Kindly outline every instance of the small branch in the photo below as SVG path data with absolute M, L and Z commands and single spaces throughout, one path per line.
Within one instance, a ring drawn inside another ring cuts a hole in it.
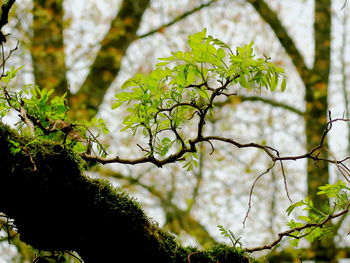
M 171 155 L 164 159 L 156 159 L 156 158 L 152 156 L 148 156 L 134 159 L 123 159 L 118 157 L 118 156 L 111 158 L 104 158 L 99 156 L 93 155 L 91 155 L 84 153 L 80 156 L 87 161 L 94 161 L 98 162 L 102 164 L 114 163 L 127 164 L 134 165 L 142 163 L 152 163 L 159 167 L 161 167 L 165 165 L 166 164 L 173 163 L 180 160 L 183 155 L 188 152 L 197 152 L 193 144 L 193 147 L 189 148 L 183 148 L 176 153 Z
M 331 220 L 335 218 L 339 217 L 349 212 L 349 208 L 350 204 L 348 204 L 346 208 L 342 211 L 336 214 L 331 214 L 322 221 L 323 222 L 317 223 L 309 223 L 302 226 L 287 230 L 278 234 L 278 238 L 269 244 L 267 245 L 259 246 L 254 248 L 250 248 L 244 249 L 244 251 L 250 253 L 264 250 L 271 249 L 281 242 L 282 238 L 286 236 L 291 236 L 292 233 L 296 231 L 300 231 L 309 228 L 314 228 L 321 227 Z M 298 238 L 300 237 L 296 237 L 294 238 Z M 303 237 L 305 236 L 304 234 Z
M 159 113 L 165 112 L 169 112 L 171 115 L 171 112 L 175 109 L 179 107 L 191 107 L 196 109 L 200 111 L 201 109 L 197 104 L 193 103 L 180 103 L 176 104 L 169 108 L 163 108 L 158 110 L 158 111 L 155 115 L 155 119 L 156 119 Z
M 5 65 L 8 60 L 11 56 L 13 52 L 14 52 L 18 49 L 19 43 L 19 41 L 17 41 L 15 48 L 11 49 L 9 52 L 9 53 L 5 59 L 4 53 L 3 42 L 1 45 L 2 61 L 1 65 L 0 63 L 0 68 L 2 68 L 2 71 L 1 76 L 5 76 Z M 1 31 L 0 33 L 1 35 Z
M 210 1 L 202 4 L 188 11 L 187 11 L 180 15 L 175 18 L 169 22 L 158 27 L 144 34 L 138 36 L 138 38 L 144 38 L 154 34 L 155 33 L 160 32 L 166 28 L 171 26 L 178 22 L 182 21 L 182 20 L 196 12 L 197 12 L 206 7 L 208 7 L 212 4 L 218 1 L 219 0 L 212 0 Z
M 207 136 L 202 138 L 202 141 L 210 141 L 214 140 L 228 143 L 233 145 L 239 148 L 256 148 L 261 149 L 274 161 L 278 160 L 278 157 L 272 152 L 276 152 L 277 154 L 277 150 L 271 147 L 255 143 L 249 143 L 243 144 L 236 141 L 235 140 L 223 137 L 215 136 Z
M 35 134 L 35 127 L 32 121 L 27 117 L 28 115 L 26 110 L 22 107 L 20 109 L 20 117 L 22 121 L 26 124 L 30 131 L 30 134 L 34 136 Z
M 260 178 L 266 174 L 275 166 L 275 162 L 273 162 L 271 166 L 264 172 L 259 175 L 254 181 L 252 187 L 250 188 L 249 197 L 248 205 L 248 209 L 246 213 L 245 217 L 243 221 L 243 227 L 245 227 L 245 224 L 250 212 L 252 205 L 251 206 L 253 192 L 256 184 Z
M 283 162 L 281 160 L 280 162 L 282 173 L 284 184 L 286 194 L 290 202 L 293 203 L 293 202 L 289 194 L 288 187 L 287 178 L 284 168 Z
M 92 160 L 104 164 L 111 163 L 136 164 L 149 162 L 161 167 L 166 164 L 172 163 L 178 161 L 182 158 L 185 153 L 192 152 L 196 152 L 196 145 L 201 142 L 221 141 L 235 146 L 239 148 L 255 148 L 263 150 L 271 159 L 273 162 L 280 161 L 280 162 L 290 160 L 294 161 L 308 158 L 314 160 L 315 162 L 322 161 L 338 165 L 342 165 L 343 169 L 349 169 L 345 166 L 344 162 L 348 160 L 350 157 L 347 157 L 341 160 L 336 160 L 324 158 L 319 157 L 318 152 L 316 155 L 315 153 L 324 147 L 323 143 L 326 136 L 332 127 L 332 122 L 343 121 L 350 121 L 350 119 L 336 118 L 338 119 L 332 119 L 328 121 L 320 143 L 318 146 L 312 149 L 307 153 L 301 155 L 280 157 L 279 152 L 275 149 L 269 146 L 264 145 L 255 143 L 246 143 L 244 144 L 228 138 L 217 136 L 202 136 L 202 132 L 199 132 L 196 138 L 189 141 L 188 146 L 185 145 L 184 147 L 174 154 L 170 155 L 164 159 L 157 159 L 153 156 L 143 157 L 135 159 L 122 159 L 117 156 L 113 158 L 104 158 L 97 156 L 85 154 L 81 156 L 86 160 Z M 197 128 L 200 129 L 205 124 L 201 124 L 201 126 Z
M 191 256 L 201 253 L 199 252 L 193 252 L 187 255 L 187 263 L 191 263 Z

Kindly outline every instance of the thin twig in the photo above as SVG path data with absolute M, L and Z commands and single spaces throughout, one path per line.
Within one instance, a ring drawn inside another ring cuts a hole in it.
M 271 166 L 264 172 L 259 175 L 254 181 L 252 187 L 250 189 L 249 195 L 248 208 L 245 217 L 243 221 L 243 227 L 245 227 L 245 224 L 250 212 L 252 205 L 251 206 L 253 192 L 256 184 L 260 178 L 266 174 L 275 166 L 275 162 L 273 162 Z

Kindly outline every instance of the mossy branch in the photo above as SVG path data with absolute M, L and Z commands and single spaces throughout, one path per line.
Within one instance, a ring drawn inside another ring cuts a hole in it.
M 195 248 L 185 248 L 180 246 L 172 235 L 159 228 L 157 224 L 147 217 L 138 203 L 124 192 L 113 188 L 108 182 L 89 178 L 83 175 L 81 168 L 84 162 L 73 152 L 58 143 L 40 140 L 33 137 L 22 137 L 5 125 L 0 122 L 0 164 L 2 168 L 0 179 L 4 189 L 0 193 L 0 200 L 7 200 L 0 203 L 0 210 L 8 217 L 14 220 L 14 224 L 20 235 L 21 240 L 40 250 L 55 251 L 76 251 L 86 263 L 103 262 L 140 262 L 185 263 L 192 252 L 191 262 L 252 262 L 241 250 L 224 245 L 220 245 L 206 251 L 200 251 Z

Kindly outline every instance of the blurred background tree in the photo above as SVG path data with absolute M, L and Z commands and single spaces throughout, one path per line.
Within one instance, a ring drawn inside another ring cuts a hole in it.
M 129 148 L 142 140 L 119 132 L 124 113 L 123 109 L 111 112 L 110 107 L 114 95 L 124 80 L 137 72 L 149 72 L 159 56 L 165 56 L 172 50 L 183 49 L 188 34 L 207 28 L 209 33 L 234 46 L 255 40 L 258 53 L 272 57 L 273 62 L 287 69 L 288 87 L 284 94 L 273 94 L 264 91 L 258 97 L 241 91 L 235 99 L 222 101 L 220 115 L 207 126 L 213 133 L 224 134 L 242 141 L 253 141 L 275 146 L 284 154 L 305 152 L 319 144 L 327 117 L 327 110 L 331 108 L 333 115 L 348 114 L 347 64 L 349 60 L 347 53 L 348 22 L 346 18 L 347 7 L 339 0 L 283 0 L 213 0 L 209 1 L 189 0 L 176 1 L 144 0 L 66 1 L 18 0 L 10 22 L 11 32 L 20 43 L 20 51 L 14 63 L 24 65 L 27 74 L 22 83 L 35 83 L 41 88 L 54 88 L 57 94 L 67 93 L 72 117 L 87 120 L 97 115 L 105 118 L 111 127 L 111 135 L 103 139 L 103 143 L 111 145 L 110 151 L 132 156 L 139 154 L 139 148 Z M 199 165 L 193 172 L 185 172 L 180 165 L 170 165 L 160 170 L 150 165 L 131 167 L 112 165 L 104 167 L 97 166 L 91 167 L 91 176 L 109 177 L 116 185 L 129 189 L 142 202 L 151 215 L 186 242 L 208 247 L 220 238 L 216 225 L 225 225 L 241 237 L 243 244 L 259 244 L 275 238 L 275 234 L 281 230 L 286 222 L 285 209 L 288 204 L 280 169 L 276 168 L 260 180 L 253 194 L 251 213 L 247 221 L 247 228 L 241 227 L 248 205 L 249 191 L 254 180 L 264 169 L 270 160 L 255 150 L 238 151 L 216 144 L 214 153 L 210 155 L 211 149 L 202 146 Z M 307 163 L 286 163 L 288 188 L 294 202 L 307 194 L 320 206 L 325 200 L 316 195 L 317 187 L 336 179 L 340 173 L 329 168 L 326 163 L 315 164 L 310 159 Z M 347 257 L 348 252 L 343 226 L 348 221 L 344 218 L 336 225 L 339 234 L 335 238 L 305 246 L 288 257 L 312 259 L 316 262 L 337 262 L 337 256 Z M 329 142 L 330 154 L 340 158 L 349 153 L 349 139 L 345 142 L 336 138 L 348 138 L 348 126 L 334 127 Z M 20 253 L 16 260 L 23 262 L 31 261 L 33 255 L 19 242 L 14 244 Z M 285 256 L 286 250 L 275 250 L 274 261 L 279 262 L 278 255 Z M 3 242 L 2 249 L 12 249 Z

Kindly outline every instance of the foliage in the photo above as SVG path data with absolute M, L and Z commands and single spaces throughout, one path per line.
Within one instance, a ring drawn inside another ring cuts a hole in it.
M 10 86 L 11 82 L 22 67 L 18 68 L 13 67 L 3 75 L 0 80 L 3 84 L 2 93 L 0 96 L 0 117 L 2 118 L 9 114 L 10 110 L 14 110 L 18 112 L 19 116 L 22 121 L 17 123 L 18 129 L 25 133 L 29 132 L 33 135 L 44 140 L 50 140 L 62 143 L 68 147 L 72 148 L 76 151 L 82 153 L 87 151 L 92 147 L 91 143 L 95 143 L 100 154 L 105 155 L 106 153 L 103 146 L 99 143 L 97 139 L 101 133 L 108 133 L 109 131 L 103 119 L 94 118 L 90 121 L 72 121 L 69 116 L 69 108 L 66 102 L 66 94 L 59 96 L 53 96 L 54 90 L 41 89 L 37 86 L 31 85 L 26 85 L 20 89 Z M 12 148 L 15 151 L 19 149 Z M 96 131 L 93 134 L 92 130 Z
M 235 53 L 222 41 L 206 35 L 206 30 L 203 31 L 189 36 L 188 43 L 190 50 L 186 52 L 180 51 L 172 52 L 172 56 L 161 58 L 155 69 L 149 75 L 137 74 L 125 82 L 122 87 L 125 91 L 120 92 L 115 95 L 116 101 L 112 108 L 117 108 L 124 104 L 129 105 L 128 110 L 129 114 L 125 117 L 123 130 L 132 130 L 134 135 L 139 128 L 148 139 L 148 147 L 143 149 L 150 156 L 165 156 L 170 153 L 190 146 L 190 138 L 185 136 L 180 132 L 184 127 L 197 122 L 199 138 L 205 122 L 206 114 L 214 114 L 214 101 L 221 96 L 234 96 L 240 87 L 249 90 L 259 91 L 264 87 L 272 91 L 280 84 L 282 91 L 286 88 L 286 82 L 283 70 L 267 60 L 262 58 L 255 58 L 253 51 L 253 43 L 237 48 Z M 190 168 L 197 163 L 191 162 L 185 166 Z
M 308 213 L 305 215 L 301 215 L 298 217 L 302 222 L 297 222 L 294 220 L 290 220 L 287 225 L 292 229 L 297 229 L 290 234 L 291 239 L 291 245 L 298 246 L 300 239 L 304 237 L 311 242 L 315 240 L 334 235 L 334 226 L 326 223 L 331 219 L 338 216 L 333 216 L 338 212 L 341 216 L 343 211 L 347 211 L 349 204 L 349 188 L 344 181 L 339 180 L 336 184 L 329 184 L 319 187 L 318 195 L 326 195 L 329 200 L 330 204 L 325 204 L 321 207 L 315 207 L 313 201 L 307 198 L 306 199 L 295 203 L 289 206 L 286 211 L 289 216 L 298 206 Z
M 198 165 L 195 147 L 196 143 L 202 141 L 211 142 L 203 133 L 206 115 L 215 115 L 214 102 L 221 96 L 235 96 L 239 88 L 256 91 L 260 91 L 264 87 L 273 92 L 279 86 L 283 92 L 286 87 L 286 80 L 282 69 L 265 59 L 260 58 L 256 59 L 253 50 L 253 42 L 238 48 L 234 53 L 228 45 L 217 39 L 206 35 L 206 29 L 188 37 L 189 52 L 180 51 L 172 52 L 172 56 L 161 58 L 155 69 L 149 75 L 137 74 L 125 82 L 122 87 L 123 91 L 115 95 L 116 101 L 112 108 L 117 108 L 124 104 L 128 105 L 128 114 L 124 120 L 124 130 L 130 130 L 135 134 L 140 129 L 148 141 L 148 147 L 143 149 L 151 162 L 153 158 L 162 157 L 169 161 L 175 156 L 186 160 L 187 162 L 184 167 L 190 170 Z M 345 183 L 339 182 L 334 185 L 328 185 L 320 187 L 319 194 L 325 194 L 332 202 L 332 207 L 325 203 L 323 207 L 316 207 L 309 198 L 293 204 L 286 210 L 289 216 L 297 206 L 309 213 L 298 217 L 302 222 L 291 220 L 288 224 L 290 230 L 280 233 L 280 237 L 287 236 L 292 237 L 292 245 L 297 246 L 300 239 L 304 237 L 310 242 L 334 234 L 330 220 L 341 215 L 348 210 L 337 213 L 342 209 L 347 209 L 348 203 Z M 273 162 L 287 160 L 288 158 L 280 159 L 278 151 L 270 147 L 248 143 L 247 147 L 251 146 L 263 149 L 272 158 Z M 230 239 L 234 246 L 241 243 L 231 232 L 219 225 L 221 233 Z M 191 137 L 185 134 L 185 128 L 192 125 L 197 126 L 196 137 Z M 317 161 L 319 156 L 313 157 L 312 155 L 315 151 L 323 147 L 323 138 L 320 145 L 307 154 L 299 156 L 302 158 L 312 158 Z M 222 142 L 233 142 L 228 139 L 219 138 Z M 240 143 L 232 143 L 239 147 L 243 147 Z M 327 128 L 322 137 L 327 136 Z M 277 153 L 276 157 L 271 151 Z M 292 156 L 291 161 L 296 159 Z
M 239 237 L 240 238 L 235 237 L 235 236 L 231 230 L 226 230 L 222 225 L 218 225 L 218 227 L 222 236 L 229 238 L 232 243 L 232 244 L 235 248 L 237 245 L 242 248 L 242 245 L 240 241 L 241 238 Z

